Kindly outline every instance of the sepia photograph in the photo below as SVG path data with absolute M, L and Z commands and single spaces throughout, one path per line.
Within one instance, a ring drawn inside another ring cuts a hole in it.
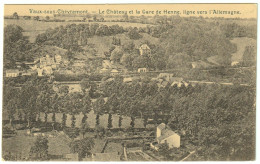
M 116 162 L 143 161 L 254 161 L 256 157 L 256 93 L 257 37 L 257 4 L 250 3 L 246 4 L 75 4 L 71 5 L 61 4 L 5 4 L 3 21 L 2 106 L 2 128 L 1 155 L 2 161 L 111 161 Z

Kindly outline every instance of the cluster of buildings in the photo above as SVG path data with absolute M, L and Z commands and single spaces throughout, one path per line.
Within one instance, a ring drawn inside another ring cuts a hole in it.
M 50 75 L 53 74 L 53 71 L 59 68 L 62 63 L 65 64 L 69 63 L 68 62 L 67 60 L 63 60 L 61 56 L 62 55 L 55 55 L 53 56 L 47 55 L 45 56 L 40 58 L 38 63 L 32 67 L 32 71 L 33 70 L 37 71 L 38 76 Z
M 5 77 L 15 77 L 29 75 L 29 76 L 35 73 L 39 76 L 50 75 L 52 75 L 54 70 L 57 70 L 60 66 L 62 64 L 68 64 L 68 61 L 63 59 L 62 59 L 61 55 L 55 55 L 53 56 L 47 55 L 42 57 L 41 57 L 33 62 L 17 63 L 17 68 L 21 68 L 22 63 L 23 64 L 27 67 L 29 68 L 22 71 L 18 69 L 9 69 L 5 71 Z

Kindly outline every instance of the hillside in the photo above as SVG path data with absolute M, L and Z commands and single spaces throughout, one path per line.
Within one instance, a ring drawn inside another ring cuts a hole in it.
M 61 55 L 64 59 L 65 55 L 65 52 L 66 54 L 67 50 L 54 46 L 45 45 L 43 46 L 39 46 L 34 48 L 29 51 L 29 53 L 33 53 L 33 57 L 36 58 L 38 58 L 42 56 L 47 55 L 53 56 L 57 54 Z
M 9 19 L 5 19 L 4 22 L 4 27 L 11 24 L 17 25 L 23 28 L 24 30 L 23 34 L 29 37 L 30 42 L 34 42 L 36 38 L 37 35 L 43 33 L 48 29 L 51 28 L 55 28 L 62 25 L 65 26 L 69 24 L 91 24 L 95 23 L 107 25 L 109 26 L 117 24 L 125 28 L 126 27 L 138 27 L 136 28 L 142 27 L 146 27 L 147 25 L 151 26 L 153 25 L 147 24 L 136 23 L 124 22 L 47 22 L 31 20 L 23 20 Z
M 243 56 L 244 50 L 245 52 L 245 47 L 247 46 L 251 46 L 255 47 L 255 54 L 256 52 L 256 43 L 257 43 L 255 39 L 244 37 L 240 37 L 238 38 L 239 37 L 235 38 L 232 40 L 231 41 L 232 43 L 237 45 L 237 52 L 232 54 L 231 62 L 232 60 L 232 62 L 235 61 L 241 61 Z
M 101 56 L 105 53 L 103 52 L 109 51 L 109 48 L 113 46 L 112 43 L 112 38 L 115 37 L 121 40 L 121 45 L 123 45 L 128 42 L 133 41 L 135 45 L 135 48 L 139 48 L 139 47 L 144 41 L 148 41 L 152 44 L 157 44 L 159 40 L 158 38 L 153 37 L 150 35 L 146 33 L 143 33 L 141 34 L 143 37 L 137 40 L 132 40 L 125 34 L 127 33 L 122 33 L 124 34 L 118 34 L 114 36 L 95 36 L 91 38 L 88 39 L 88 43 L 89 45 L 93 45 L 93 48 L 94 46 L 97 52 L 97 55 Z M 86 47 L 88 47 L 87 45 Z

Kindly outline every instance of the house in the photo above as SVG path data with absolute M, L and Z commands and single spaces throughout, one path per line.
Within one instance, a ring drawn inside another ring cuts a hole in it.
M 134 80 L 130 77 L 125 77 L 123 80 L 124 83 L 130 83 Z
M 43 68 L 38 68 L 37 70 L 38 76 L 50 75 L 54 72 L 53 71 L 51 66 L 47 66 Z
M 38 76 L 43 76 L 43 69 L 38 68 L 37 71 Z
M 53 73 L 52 68 L 51 66 L 48 66 L 43 68 L 45 74 L 47 75 L 51 75 Z
M 54 59 L 55 57 L 55 62 L 58 63 L 59 63 L 63 60 L 62 59 L 61 55 L 55 55 Z
M 158 144 L 160 144 L 167 143 L 169 146 L 169 148 L 173 148 L 174 147 L 179 148 L 180 146 L 180 135 L 179 135 L 173 131 L 163 123 L 161 123 L 161 124 L 157 126 L 156 133 L 156 140 Z
M 150 55 L 151 54 L 151 50 L 147 44 L 142 44 L 144 45 L 141 45 L 139 49 L 140 55 L 146 55 L 144 54 Z
M 18 69 L 9 69 L 7 70 L 6 71 L 6 77 L 18 77 L 20 72 L 19 71 Z
M 140 73 L 144 72 L 148 72 L 148 68 L 138 68 L 138 72 Z
M 167 81 L 171 81 L 171 79 L 175 76 L 171 73 L 160 73 L 157 78 L 159 79 L 163 79 Z

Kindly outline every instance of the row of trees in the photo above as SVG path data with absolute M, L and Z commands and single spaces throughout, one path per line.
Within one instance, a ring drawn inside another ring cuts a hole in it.
M 51 85 L 47 83 L 44 79 L 36 79 L 26 82 L 24 86 L 20 89 L 16 89 L 6 84 L 4 86 L 4 104 L 3 109 L 8 113 L 11 123 L 15 113 L 21 113 L 25 114 L 29 127 L 33 120 L 37 118 L 39 112 L 49 113 L 53 113 L 53 120 L 55 123 L 55 113 L 59 112 L 63 113 L 63 124 L 65 127 L 66 118 L 66 114 L 72 114 L 72 122 L 71 126 L 75 128 L 75 114 L 81 111 L 84 115 L 81 123 L 85 123 L 87 119 L 87 114 L 92 108 L 97 115 L 96 124 L 99 125 L 99 115 L 109 112 L 108 129 L 112 128 L 112 114 L 120 114 L 119 124 L 122 124 L 122 116 L 131 116 L 131 126 L 135 127 L 135 117 L 142 117 L 146 127 L 148 118 L 152 118 L 154 123 L 161 122 L 167 123 L 172 129 L 185 132 L 185 137 L 196 145 L 202 149 L 199 152 L 202 160 L 250 160 L 254 159 L 255 141 L 255 88 L 242 86 L 207 86 L 185 87 L 177 88 L 177 86 L 166 86 L 166 88 L 158 88 L 157 84 L 145 79 L 141 83 L 137 82 L 130 84 L 123 83 L 121 78 L 117 78 L 113 81 L 107 82 L 103 82 L 98 89 L 102 94 L 91 106 L 91 101 L 88 94 L 68 93 L 67 89 L 62 90 L 58 93 L 52 92 Z

